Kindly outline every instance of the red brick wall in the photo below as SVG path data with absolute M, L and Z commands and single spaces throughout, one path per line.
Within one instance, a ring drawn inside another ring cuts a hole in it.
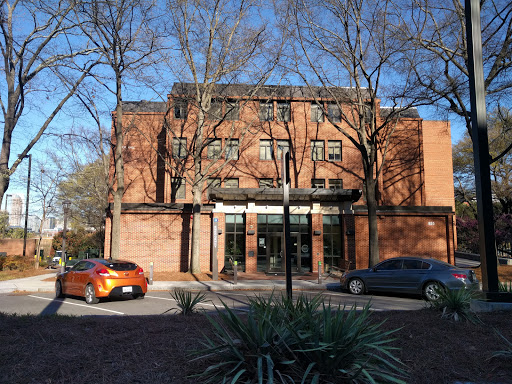
M 452 226 L 447 224 L 452 222 L 453 218 L 451 214 L 446 215 L 392 214 L 380 214 L 378 220 L 380 260 L 401 256 L 418 256 L 429 257 L 453 263 L 453 237 Z M 368 236 L 367 215 L 356 212 L 355 216 L 356 226 L 356 242 L 357 268 L 368 268 Z
M 24 240 L 22 239 L 0 239 L 0 252 L 6 252 L 8 256 L 13 255 L 11 256 L 22 255 L 23 251 Z M 25 253 L 27 257 L 33 258 L 36 253 L 36 247 L 37 239 L 27 239 L 26 244 L 26 251 Z
M 292 103 L 292 118 L 290 122 L 258 122 L 258 102 L 250 102 L 242 109 L 239 121 L 222 123 L 215 131 L 216 137 L 222 138 L 223 149 L 232 129 L 234 138 L 246 137 L 241 144 L 239 160 L 231 162 L 212 177 L 238 177 L 240 188 L 257 188 L 259 178 L 273 178 L 275 183 L 280 173 L 280 160 L 259 160 L 259 139 L 290 140 L 292 145 L 292 163 L 290 167 L 293 188 L 311 188 L 311 179 L 324 179 L 328 188 L 328 179 L 343 179 L 343 187 L 347 189 L 362 189 L 362 167 L 359 151 L 329 122 L 315 123 L 310 121 L 310 101 L 298 100 Z M 380 184 L 381 204 L 409 206 L 439 205 L 454 206 L 449 123 L 443 122 L 431 122 L 418 119 L 404 119 L 398 123 L 389 143 Z M 173 135 L 163 131 L 163 114 L 143 113 L 127 118 L 131 123 L 125 142 L 126 163 L 125 168 L 126 191 L 123 203 L 159 202 L 171 204 L 170 179 L 176 173 L 168 164 L 174 164 L 171 156 Z M 139 262 L 146 269 L 154 258 L 155 270 L 187 271 L 189 266 L 190 246 L 190 213 L 123 212 L 121 227 L 121 256 Z M 433 218 L 434 226 L 425 227 L 430 218 L 419 216 L 411 217 L 382 215 L 380 220 L 381 258 L 391 257 L 399 253 L 428 255 L 443 259 L 448 258 L 452 245 L 447 244 L 447 236 L 453 236 L 452 227 L 442 223 L 443 218 Z M 345 246 L 348 255 L 356 254 L 358 266 L 367 265 L 368 242 L 366 216 L 356 216 L 355 221 L 355 241 L 351 240 L 353 235 L 347 235 Z M 324 140 L 324 158 L 328 158 L 328 140 L 342 140 L 342 162 L 311 161 L 311 140 Z M 201 239 L 201 270 L 210 270 L 211 220 L 213 214 L 205 213 L 202 220 Z M 167 119 L 174 128 L 176 136 L 187 137 L 187 145 L 191 144 L 195 127 L 195 117 L 192 109 L 188 121 L 174 120 L 170 114 Z M 257 235 L 246 236 L 246 264 L 248 271 L 255 271 L 257 260 Z M 313 236 L 312 253 L 313 270 L 316 270 L 323 251 L 323 236 Z M 246 230 L 257 229 L 256 213 L 247 213 L 246 218 Z M 219 235 L 219 271 L 224 263 L 224 235 Z M 175 203 L 192 203 L 191 185 L 186 184 L 186 199 L 177 199 Z M 313 215 L 313 228 L 322 230 L 322 214 Z M 107 219 L 106 242 L 106 257 L 110 239 L 109 224 Z M 215 214 L 219 219 L 219 228 L 224 230 L 223 214 Z M 203 169 L 210 163 L 204 150 Z M 183 166 L 190 171 L 193 164 L 189 159 Z M 157 148 L 161 150 L 162 158 L 155 153 Z M 247 256 L 252 249 L 254 257 Z M 207 202 L 205 192 L 202 201 Z M 365 204 L 362 198 L 357 204 Z M 246 130 L 249 121 L 251 130 Z

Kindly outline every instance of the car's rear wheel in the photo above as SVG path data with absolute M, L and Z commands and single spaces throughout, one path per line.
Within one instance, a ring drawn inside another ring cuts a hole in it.
M 62 289 L 62 285 L 61 281 L 56 281 L 55 292 L 56 299 L 57 298 L 63 298 L 64 296 Z
M 354 278 L 349 281 L 348 288 L 350 293 L 357 295 L 361 295 L 364 291 L 364 283 L 361 279 L 357 278 Z
M 423 289 L 423 293 L 425 298 L 430 301 L 434 301 L 438 300 L 440 296 L 440 292 L 441 292 L 443 288 L 438 282 L 433 281 L 426 283 Z
M 137 294 L 133 296 L 135 300 L 136 299 L 144 299 L 145 295 L 144 293 L 139 293 L 141 294 Z
M 96 304 L 100 301 L 99 300 L 96 296 L 94 286 L 90 283 L 86 285 L 85 292 L 85 299 L 87 304 Z

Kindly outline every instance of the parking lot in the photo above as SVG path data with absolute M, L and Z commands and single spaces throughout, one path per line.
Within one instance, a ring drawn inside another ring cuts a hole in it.
M 142 315 L 157 315 L 166 314 L 171 315 L 177 313 L 177 304 L 169 292 L 160 292 L 150 291 L 143 300 L 122 299 L 102 300 L 99 304 L 93 305 L 86 304 L 84 298 L 74 297 L 67 297 L 63 299 L 56 299 L 53 293 L 47 292 L 24 294 L 6 294 L 0 295 L 0 312 L 9 313 L 40 315 L 50 315 L 54 314 L 76 316 L 109 316 Z M 378 311 L 389 310 L 416 310 L 425 307 L 424 301 L 415 297 L 393 296 L 374 295 L 356 296 L 341 292 L 329 291 L 303 291 L 304 294 L 311 296 L 321 294 L 326 302 L 330 301 L 334 305 L 362 308 L 371 300 L 371 309 Z M 249 298 L 256 295 L 266 297 L 270 296 L 272 292 L 250 291 L 219 291 L 215 292 L 206 292 L 206 301 L 197 306 L 207 312 L 215 311 L 215 307 L 222 307 L 222 302 L 238 311 L 247 311 Z M 292 296 L 296 298 L 301 292 L 294 291 Z

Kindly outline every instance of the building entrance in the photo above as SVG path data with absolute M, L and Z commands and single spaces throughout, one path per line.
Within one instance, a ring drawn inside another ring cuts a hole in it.
M 258 215 L 258 254 L 257 267 L 258 271 L 270 273 L 275 272 L 285 272 L 284 248 L 283 221 L 282 215 Z M 307 215 L 291 215 L 290 218 L 292 232 L 290 236 L 292 249 L 291 252 L 292 272 L 306 272 L 311 271 L 311 261 L 309 225 Z

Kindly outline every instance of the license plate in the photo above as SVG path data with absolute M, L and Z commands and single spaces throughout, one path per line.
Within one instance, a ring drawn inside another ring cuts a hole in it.
M 125 293 L 131 293 L 132 291 L 132 286 L 125 286 L 127 287 L 122 287 L 122 292 Z

